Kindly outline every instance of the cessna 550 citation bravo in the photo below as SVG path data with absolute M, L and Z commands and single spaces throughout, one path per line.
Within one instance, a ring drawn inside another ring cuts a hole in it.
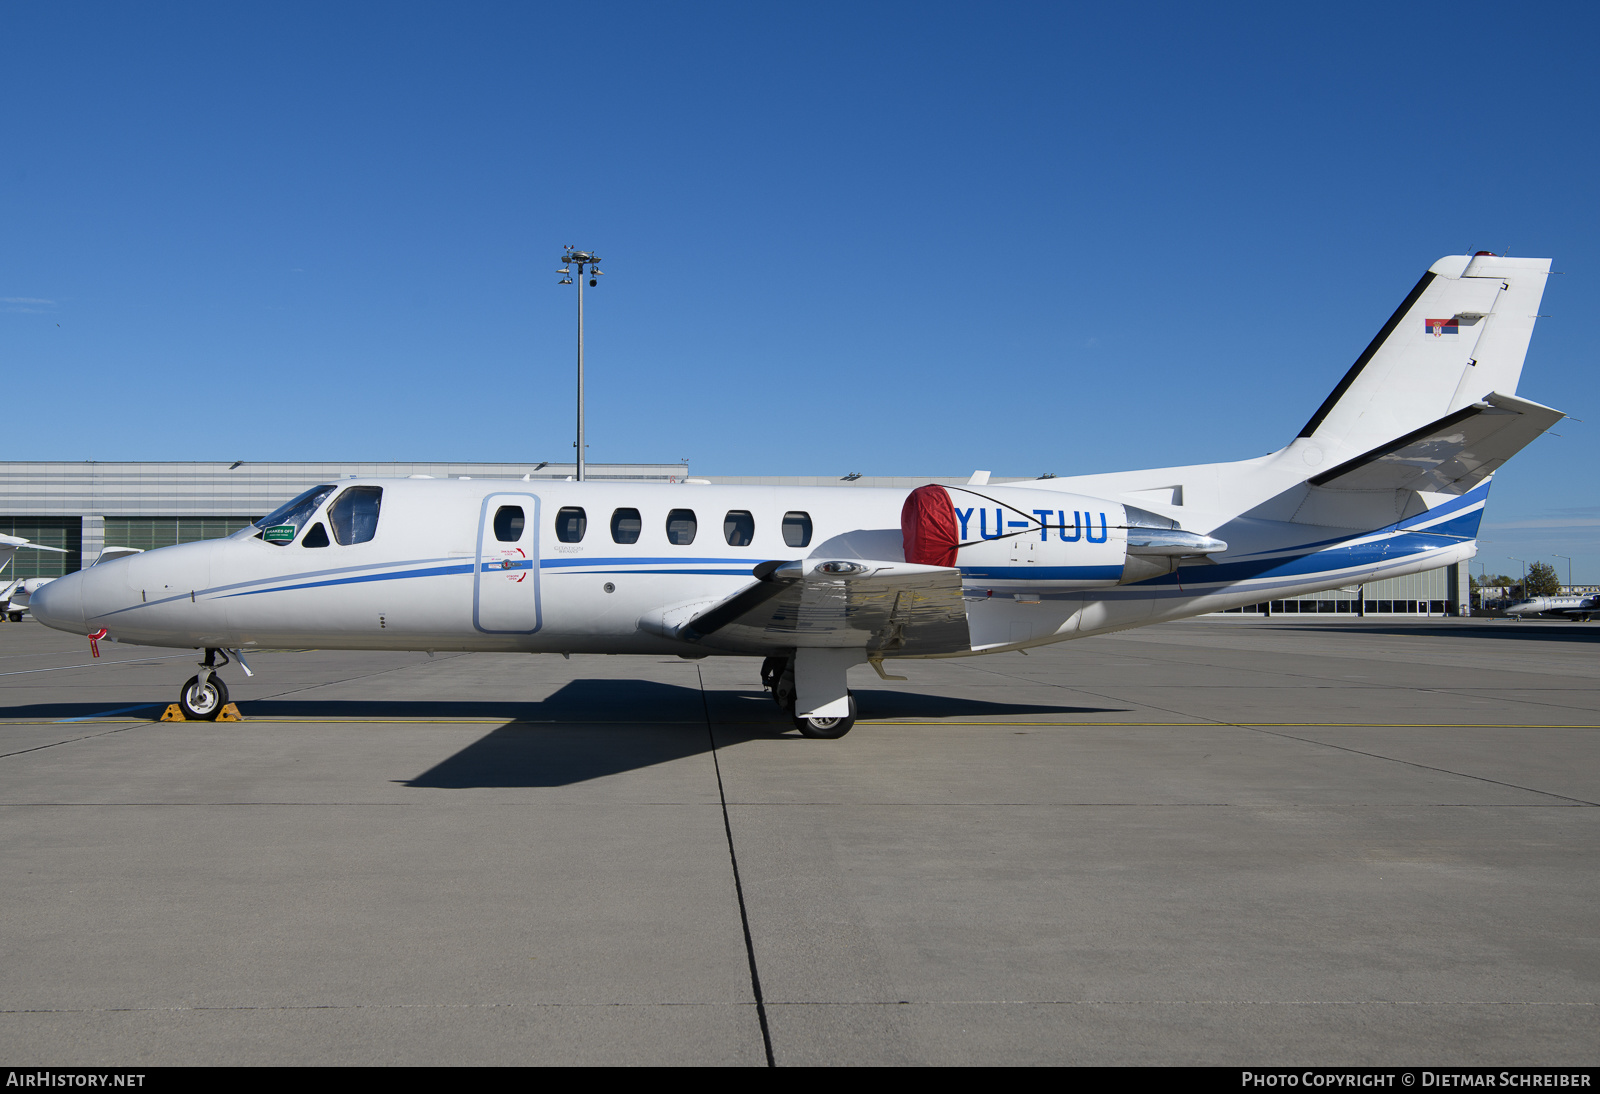
M 253 649 L 288 647 L 764 657 L 762 681 L 807 737 L 842 737 L 856 718 L 847 670 L 902 658 L 939 658 L 1010 651 L 1458 563 L 1471 558 L 1492 472 L 1564 415 L 1515 395 L 1550 261 L 1480 254 L 1443 257 L 1428 270 L 1291 444 L 1255 460 L 986 486 L 981 473 L 965 486 L 905 489 L 471 480 L 352 480 L 315 487 L 231 538 L 172 546 L 99 564 L 46 585 L 32 599 L 33 616 L 55 629 L 149 645 L 203 648 L 206 660 L 180 693 L 188 718 L 215 717 L 228 698 L 216 669 Z

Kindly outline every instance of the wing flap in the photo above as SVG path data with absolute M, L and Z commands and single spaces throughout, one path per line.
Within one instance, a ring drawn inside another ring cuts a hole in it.
M 860 648 L 873 655 L 910 656 L 970 651 L 971 643 L 958 569 L 893 561 L 809 559 L 778 565 L 761 575 L 767 564 L 757 568 L 757 580 L 717 603 L 701 610 L 676 628 L 672 636 L 733 652 L 763 652 L 799 648 Z
M 1407 490 L 1462 495 L 1488 477 L 1514 455 L 1566 415 L 1561 412 L 1521 398 L 1497 393 L 1309 479 L 1311 485 L 1336 490 Z

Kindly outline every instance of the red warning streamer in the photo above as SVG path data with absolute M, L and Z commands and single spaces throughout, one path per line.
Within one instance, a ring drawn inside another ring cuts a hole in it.
M 88 635 L 92 653 L 94 658 L 99 658 L 98 640 L 107 637 L 108 631 L 103 627 L 98 630 Z

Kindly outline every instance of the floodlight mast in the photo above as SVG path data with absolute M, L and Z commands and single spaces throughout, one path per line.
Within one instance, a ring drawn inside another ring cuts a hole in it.
M 591 288 L 597 285 L 597 278 L 603 274 L 599 267 L 600 257 L 594 253 L 578 250 L 569 244 L 565 248 L 562 256 L 563 268 L 557 271 L 564 276 L 558 284 L 573 284 L 570 267 L 576 263 L 578 272 L 577 289 L 578 332 L 577 343 L 577 424 L 575 472 L 575 481 L 585 481 L 585 471 L 584 366 L 583 325 L 583 281 L 586 266 L 589 272 Z

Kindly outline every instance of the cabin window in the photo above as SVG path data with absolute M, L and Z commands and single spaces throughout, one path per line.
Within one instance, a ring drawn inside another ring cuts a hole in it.
M 792 547 L 808 547 L 812 537 L 812 522 L 808 513 L 801 511 L 790 511 L 785 514 L 782 523 L 782 532 L 785 545 Z
M 316 522 L 302 539 L 301 546 L 308 548 L 318 548 L 330 546 L 330 542 L 327 532 L 322 522 Z
M 581 507 L 563 507 L 558 512 L 556 518 L 556 534 L 559 541 L 566 543 L 574 543 L 581 542 L 586 532 L 586 511 Z
M 754 534 L 754 520 L 750 511 L 728 511 L 724 521 L 724 533 L 726 541 L 730 546 L 747 546 L 752 542 Z
M 610 524 L 613 541 L 620 544 L 632 544 L 638 542 L 642 528 L 642 519 L 639 511 L 634 508 L 619 508 L 614 510 Z
M 674 509 L 669 512 L 666 522 L 666 530 L 668 542 L 674 545 L 689 545 L 694 541 L 697 530 L 697 519 L 695 513 L 688 509 Z
M 255 523 L 262 531 L 262 537 L 265 542 L 284 547 L 294 540 L 299 528 L 303 527 L 323 502 L 337 489 L 337 485 L 321 485 L 306 491 L 291 501 Z
M 356 486 L 345 489 L 328 509 L 328 518 L 331 525 L 334 538 L 341 546 L 367 542 L 374 538 L 381 505 L 382 488 L 374 486 Z
M 497 509 L 493 522 L 493 528 L 496 540 L 500 542 L 515 543 L 521 540 L 525 527 L 525 516 L 523 508 L 517 505 L 503 505 Z

